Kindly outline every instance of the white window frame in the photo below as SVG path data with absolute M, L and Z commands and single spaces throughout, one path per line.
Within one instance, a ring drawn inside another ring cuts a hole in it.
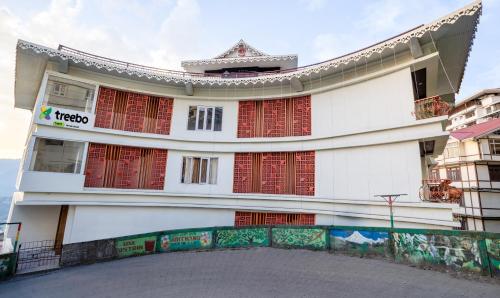
M 215 107 L 207 106 L 197 106 L 196 118 L 195 127 L 196 130 L 213 131 L 214 125 L 214 117 Z M 208 111 L 210 110 L 212 111 L 211 128 L 212 129 L 208 129 Z M 200 113 L 203 111 L 204 113 L 204 117 L 203 121 L 202 126 L 200 129 L 199 124 Z
M 63 83 L 57 82 L 55 82 L 53 87 L 52 90 L 52 94 L 56 96 L 60 96 L 64 97 L 66 95 L 67 89 L 67 85 Z
M 490 151 L 490 155 L 500 155 L 500 152 L 496 152 L 498 151 L 494 149 L 497 147 L 494 145 L 500 145 L 500 139 L 494 138 L 490 139 L 488 139 L 488 143 Z
M 219 159 L 218 157 L 196 156 L 183 156 L 181 164 L 181 175 L 180 180 L 182 184 L 197 184 L 204 185 L 208 184 L 215 185 L 217 184 L 218 168 L 218 163 Z M 199 166 L 198 183 L 192 182 L 193 168 L 194 163 L 193 160 L 198 157 L 200 160 Z M 213 160 L 217 160 L 217 166 L 214 181 L 214 183 L 210 183 L 212 176 L 211 167 Z M 202 183 L 202 166 L 204 160 L 207 162 L 207 166 L 205 175 L 206 181 Z M 186 164 L 188 165 L 188 169 L 184 169 L 184 160 L 186 160 Z M 182 176 L 184 171 L 185 177 Z
M 221 108 L 219 109 L 223 110 L 223 107 L 217 106 L 215 106 L 193 105 L 196 107 L 195 127 L 194 131 L 215 131 L 215 116 L 216 108 Z M 203 123 L 201 128 L 200 129 L 199 124 L 200 114 L 202 110 L 204 114 L 204 116 Z M 208 111 L 211 110 L 212 112 L 212 117 L 210 123 L 211 124 L 210 129 L 207 128 L 209 123 L 208 120 Z M 189 121 L 189 116 L 188 118 L 188 123 Z M 192 107 L 194 106 L 189 106 Z M 222 123 L 222 118 L 221 121 Z

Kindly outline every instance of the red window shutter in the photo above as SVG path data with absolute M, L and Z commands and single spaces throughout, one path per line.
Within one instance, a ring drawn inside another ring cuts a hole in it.
M 111 128 L 112 124 L 113 116 L 113 108 L 116 95 L 116 90 L 104 87 L 100 87 L 99 90 L 96 106 L 96 114 L 95 127 L 107 128 Z
M 88 149 L 87 159 L 86 163 L 85 174 L 85 178 L 84 187 L 103 187 L 104 181 L 105 172 L 106 164 L 106 145 L 100 144 L 90 143 Z
M 248 138 L 255 137 L 256 113 L 256 101 L 239 101 L 238 116 L 238 127 L 237 132 L 238 138 Z
M 141 157 L 141 148 L 121 146 L 120 148 L 119 155 L 116 172 L 115 182 L 113 187 L 118 188 L 133 189 L 137 189 L 139 185 L 139 176 Z
M 159 149 L 153 149 L 153 162 L 151 172 L 151 178 L 146 188 L 161 190 L 163 189 L 165 181 L 165 176 L 167 160 L 168 152 L 167 150 Z
M 286 190 L 286 153 L 276 152 L 263 154 L 262 163 L 262 193 L 273 194 L 284 194 Z
M 263 127 L 263 137 L 282 137 L 286 136 L 286 99 L 274 99 L 272 100 L 265 100 L 263 103 L 264 118 L 263 119 L 264 123 Z
M 128 94 L 126 110 L 125 123 L 124 130 L 128 131 L 137 132 L 142 132 L 144 127 L 144 121 L 148 96 L 136 93 L 129 92 Z
M 173 106 L 173 99 L 165 98 L 160 98 L 157 115 L 157 120 L 156 133 L 159 134 L 169 135 L 170 131 L 172 114 Z
M 233 193 L 247 193 L 251 192 L 252 186 L 252 153 L 235 153 L 234 167 L 233 188 Z
M 311 98 L 312 97 L 308 96 L 301 97 L 292 99 L 293 113 L 293 119 L 291 119 L 292 123 L 293 131 L 293 136 L 302 136 L 311 135 Z
M 302 195 L 313 196 L 315 192 L 315 151 L 307 151 L 303 152 L 296 152 L 296 169 L 295 194 Z
M 254 225 L 315 225 L 315 214 L 289 213 L 278 213 L 256 212 L 249 212 L 235 211 L 235 221 L 234 226 L 239 227 Z

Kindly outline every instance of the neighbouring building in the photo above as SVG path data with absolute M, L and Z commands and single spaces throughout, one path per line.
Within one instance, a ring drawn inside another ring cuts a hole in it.
M 494 118 L 499 118 L 500 112 L 500 88 L 495 88 L 491 89 L 485 89 L 465 99 L 455 106 L 450 112 L 449 121 L 446 129 L 450 131 L 467 127 L 487 121 Z
M 461 205 L 465 209 L 462 218 L 462 229 L 500 233 L 500 119 L 496 118 L 488 121 L 452 131 L 444 152 L 436 160 L 437 164 L 432 170 L 428 184 L 437 186 L 444 178 L 452 181 L 451 185 L 463 190 Z
M 379 194 L 405 193 L 394 205 L 396 227 L 452 229 L 461 227 L 457 217 L 463 210 L 455 203 L 422 202 L 418 195 L 423 180 L 428 179 L 427 160 L 442 153 L 449 136 L 445 128 L 449 107 L 460 87 L 482 7 L 480 0 L 432 22 L 352 53 L 313 65 L 297 67 L 297 55 L 268 55 L 241 41 L 216 58 L 181 62 L 186 72 L 164 70 L 102 57 L 63 46 L 56 49 L 20 40 L 17 45 L 15 84 L 15 107 L 32 111 L 33 116 L 8 220 L 23 222 L 20 242 L 51 240 L 64 244 L 169 229 L 215 226 L 239 226 L 268 224 L 389 226 L 389 207 Z M 15 231 L 7 229 L 6 240 L 11 241 Z

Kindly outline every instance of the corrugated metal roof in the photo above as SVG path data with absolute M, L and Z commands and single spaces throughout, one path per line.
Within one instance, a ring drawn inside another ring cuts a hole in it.
M 460 141 L 466 139 L 479 137 L 493 132 L 500 129 L 500 118 L 496 118 L 485 122 L 468 127 L 456 130 L 451 132 L 450 135 L 454 138 L 460 140 Z

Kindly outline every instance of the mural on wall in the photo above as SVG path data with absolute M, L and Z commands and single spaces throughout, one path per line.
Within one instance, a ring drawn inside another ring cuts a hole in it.
M 485 239 L 490 265 L 495 276 L 500 276 L 500 239 Z
M 217 233 L 216 246 L 219 248 L 242 247 L 255 246 L 269 246 L 268 228 L 249 228 L 248 229 L 244 229 L 218 230 Z
M 160 251 L 173 251 L 182 250 L 197 249 L 210 248 L 212 245 L 212 239 L 213 231 L 194 231 L 192 232 L 183 232 L 167 234 L 160 236 Z
M 481 258 L 478 241 L 468 237 L 462 236 L 432 235 L 402 233 L 394 233 L 395 256 L 398 261 L 404 260 L 416 264 L 428 264 L 445 265 L 456 270 L 465 270 L 479 272 L 482 270 Z
M 119 257 L 124 257 L 149 253 L 155 252 L 156 242 L 156 236 L 148 236 L 146 237 L 130 238 L 122 240 L 117 240 L 115 243 L 116 250 Z
M 374 254 L 375 255 L 389 255 L 389 233 L 384 231 L 380 232 L 376 231 L 348 230 L 337 230 L 335 229 L 330 231 L 331 246 L 336 251 L 341 251 L 353 254 L 362 255 Z
M 11 266 L 12 258 L 15 256 L 12 254 L 2 254 L 4 255 L 0 255 L 0 278 L 4 278 L 7 277 L 11 275 Z
M 310 248 L 315 249 L 322 249 L 326 248 L 326 231 L 322 229 L 314 228 L 310 229 L 308 228 L 272 228 L 272 237 L 273 245 L 284 247 Z

